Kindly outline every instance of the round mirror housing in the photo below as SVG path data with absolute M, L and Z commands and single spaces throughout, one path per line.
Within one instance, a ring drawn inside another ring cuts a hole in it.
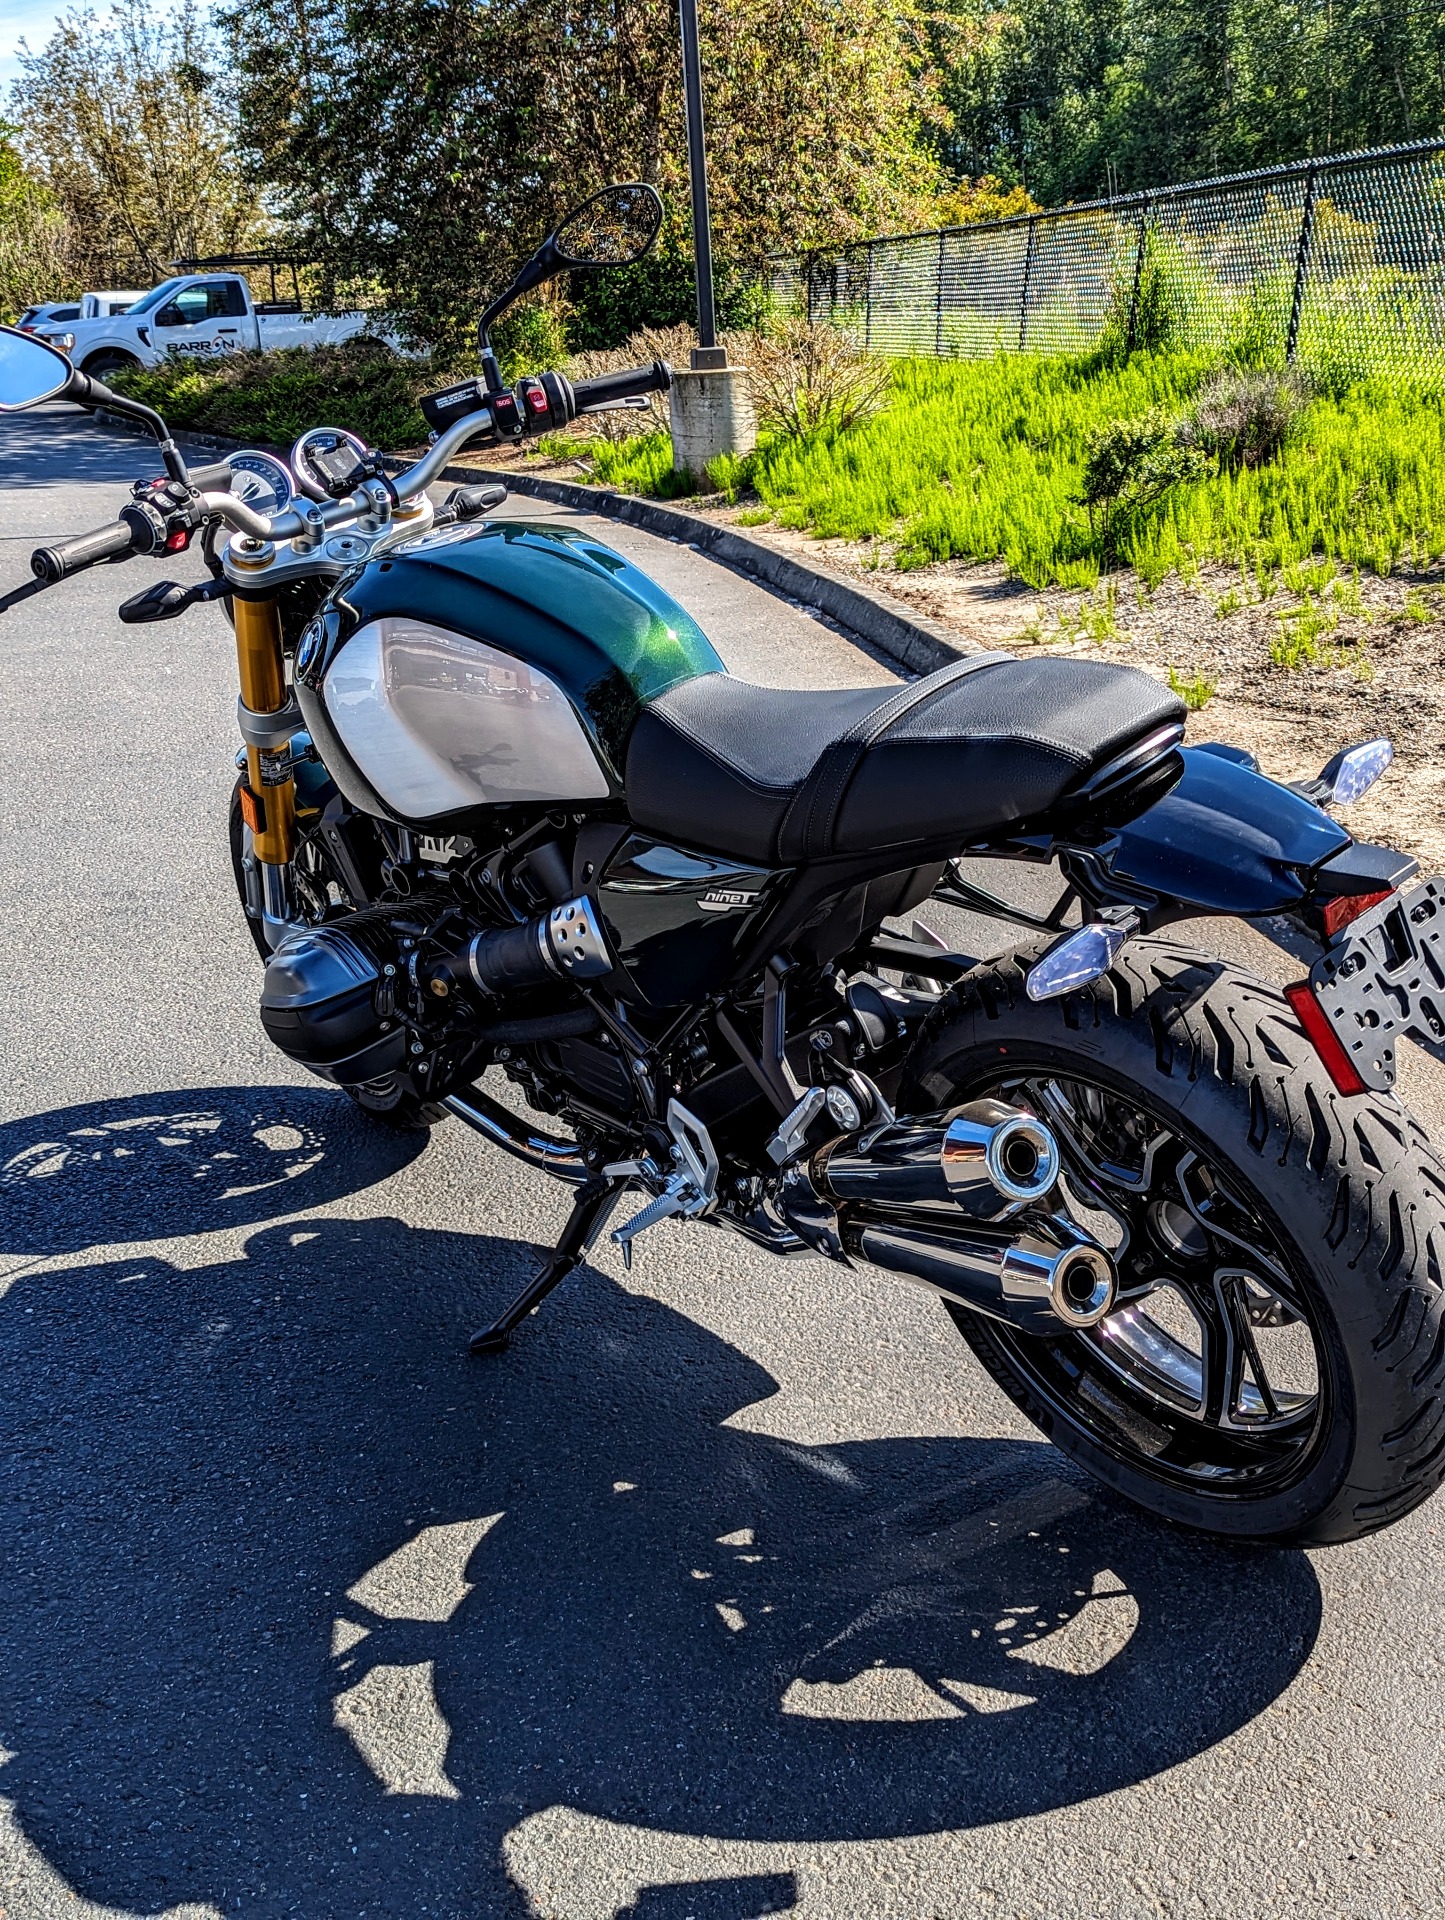
M 565 268 L 623 266 L 641 259 L 656 241 L 663 215 L 662 200 L 652 187 L 642 182 L 607 186 L 571 212 L 550 237 L 559 265 Z
M 74 370 L 64 353 L 34 335 L 0 325 L 0 412 L 15 412 L 64 395 L 74 380 Z

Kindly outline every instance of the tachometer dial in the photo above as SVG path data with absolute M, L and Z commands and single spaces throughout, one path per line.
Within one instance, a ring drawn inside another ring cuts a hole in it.
M 279 458 L 260 451 L 244 451 L 231 457 L 231 491 L 256 512 L 271 517 L 287 509 L 295 498 L 296 488 L 291 472 Z

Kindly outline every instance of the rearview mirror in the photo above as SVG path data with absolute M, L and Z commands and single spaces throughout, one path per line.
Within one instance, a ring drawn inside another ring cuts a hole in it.
M 565 271 L 579 268 L 624 266 L 642 258 L 656 241 L 663 217 L 663 204 L 655 189 L 642 182 L 607 186 L 574 209 L 521 267 L 507 289 L 485 309 L 478 326 L 483 369 L 489 389 L 496 392 L 502 384 L 490 346 L 489 329 L 498 316 L 522 294 Z
M 643 257 L 656 239 L 662 219 L 662 204 L 655 190 L 642 182 L 605 187 L 568 215 L 549 239 L 562 267 L 609 267 L 630 264 Z
M 0 412 L 19 411 L 64 394 L 72 382 L 73 370 L 66 355 L 34 335 L 0 325 Z

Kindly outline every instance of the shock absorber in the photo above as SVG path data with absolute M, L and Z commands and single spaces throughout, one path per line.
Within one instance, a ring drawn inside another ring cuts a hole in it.
M 580 896 L 506 929 L 486 929 L 432 967 L 429 982 L 434 988 L 466 983 L 492 998 L 564 979 L 591 980 L 611 972 L 613 962 L 595 903 L 586 896 Z
M 238 717 L 246 747 L 247 777 L 241 791 L 241 810 L 252 835 L 262 886 L 264 924 L 268 940 L 274 948 L 291 916 L 290 870 L 295 838 L 295 786 L 289 767 L 289 744 L 300 718 L 286 684 L 279 612 L 274 595 L 247 596 L 244 590 L 235 591 L 233 605 L 240 694 Z M 269 543 L 251 543 L 233 540 L 230 558 L 238 569 L 265 569 L 273 553 Z

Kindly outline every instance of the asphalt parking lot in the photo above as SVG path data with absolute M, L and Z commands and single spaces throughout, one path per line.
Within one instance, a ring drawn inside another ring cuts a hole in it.
M 1229 1551 L 1150 1522 L 1083 1479 L 1010 1410 L 927 1295 L 811 1262 L 785 1266 L 718 1234 L 665 1226 L 642 1241 L 630 1276 L 607 1248 L 497 1360 L 470 1360 L 465 1336 L 519 1285 L 564 1218 L 565 1197 L 448 1123 L 427 1140 L 380 1135 L 269 1047 L 256 1019 L 257 966 L 235 902 L 224 837 L 236 704 L 230 631 L 214 607 L 155 628 L 123 628 L 114 605 L 145 582 L 137 566 L 98 569 L 0 617 L 0 1860 L 2 1920 L 555 1916 L 555 1920 L 1148 1916 L 1441 1915 L 1444 1561 L 1439 1501 L 1374 1541 L 1321 1553 Z M 142 446 L 54 410 L 0 423 L 0 590 L 23 579 L 31 545 L 109 520 L 148 459 Z M 812 618 L 676 545 L 605 528 L 698 615 L 735 671 L 782 685 L 862 684 L 888 671 Z M 1412 1054 L 1404 1085 L 1437 1136 L 1445 1123 L 1440 1067 Z M 1280 966 L 1263 940 L 1223 929 L 1233 953 Z

